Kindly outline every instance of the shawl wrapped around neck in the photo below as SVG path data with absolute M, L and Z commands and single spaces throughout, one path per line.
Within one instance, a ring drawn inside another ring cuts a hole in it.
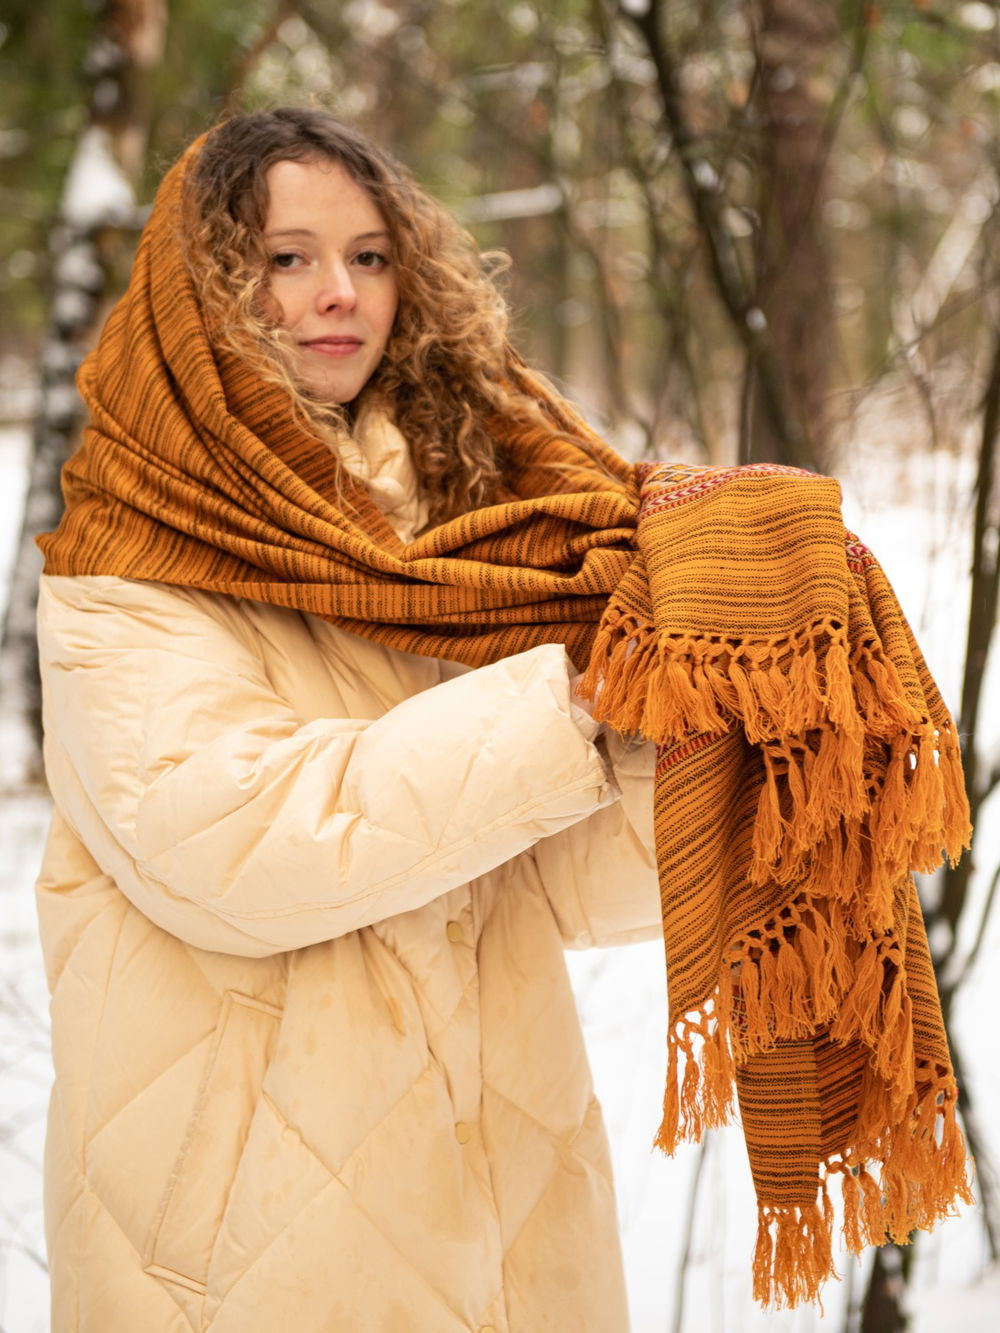
M 835 481 L 772 465 L 717 469 L 621 460 L 564 402 L 512 358 L 511 378 L 542 405 L 552 429 L 499 419 L 490 424 L 507 460 L 508 497 L 402 542 L 360 481 L 339 467 L 333 452 L 297 425 L 284 392 L 210 344 L 186 266 L 180 231 L 180 189 L 186 158 L 166 176 L 139 247 L 130 284 L 78 378 L 92 423 L 63 473 L 66 512 L 57 530 L 39 539 L 48 573 L 149 579 L 294 608 L 395 648 L 480 665 L 544 642 L 562 641 L 585 675 L 598 718 L 656 743 L 655 830 L 669 986 L 668 1078 L 658 1144 L 667 1151 L 734 1116 L 736 1091 L 760 1211 L 753 1282 L 756 1299 L 787 1305 L 814 1298 L 832 1269 L 830 1181 L 840 1177 L 847 1247 L 906 1240 L 970 1198 L 955 1085 L 913 874 L 958 856 L 970 833 L 955 729 L 884 575 L 869 550 L 844 529 Z

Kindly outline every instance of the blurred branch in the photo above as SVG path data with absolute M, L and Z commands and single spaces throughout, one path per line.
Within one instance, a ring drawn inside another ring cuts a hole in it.
M 983 413 L 975 489 L 970 605 L 960 707 L 959 729 L 972 821 L 976 822 L 988 789 L 979 779 L 978 727 L 986 667 L 995 629 L 1000 589 L 1000 469 L 997 462 L 1000 449 L 1000 327 L 994 330 L 991 364 L 983 401 Z M 950 936 L 948 946 L 936 964 L 946 969 L 955 951 L 959 920 L 964 909 L 972 877 L 972 857 L 966 856 L 954 867 L 946 867 L 940 899 L 933 915 L 948 924 Z
M 973 1100 L 960 1045 L 950 1028 L 950 1015 L 945 1019 L 955 1076 L 959 1090 L 959 1107 L 969 1153 L 976 1165 L 976 1177 L 981 1203 L 981 1218 L 991 1262 L 996 1263 L 1000 1257 L 1000 1200 L 992 1158 Z
M 662 222 L 662 207 L 654 195 L 652 174 L 642 158 L 633 132 L 634 118 L 627 103 L 621 78 L 616 67 L 617 33 L 608 15 L 606 0 L 592 0 L 591 15 L 603 47 L 608 79 L 608 91 L 626 169 L 641 198 L 648 244 L 652 301 L 669 339 L 669 351 L 679 358 L 690 393 L 690 408 L 696 435 L 711 457 L 717 456 L 718 448 L 709 429 L 703 406 L 700 378 L 691 355 L 689 337 L 693 325 L 687 303 L 685 285 L 679 276 L 687 267 L 684 260 L 668 242 Z M 648 451 L 655 451 L 657 405 L 654 397 L 654 417 L 646 429 Z M 660 374 L 656 388 L 663 387 Z
M 904 1305 L 905 1292 L 912 1262 L 913 1245 L 901 1246 L 889 1243 L 876 1249 L 861 1312 L 860 1333 L 904 1333 L 911 1325 Z
M 960 989 L 974 968 L 983 943 L 1000 882 L 1000 864 L 994 869 L 973 942 L 952 987 L 956 992 Z
M 704 1135 L 698 1147 L 693 1174 L 690 1182 L 683 1231 L 684 1241 L 678 1260 L 675 1282 L 675 1297 L 670 1333 L 683 1333 L 687 1280 L 690 1268 L 695 1220 L 701 1181 L 705 1164 L 707 1160 L 711 1135 Z
M 278 38 L 280 26 L 290 18 L 301 13 L 301 0 L 276 0 L 275 9 L 262 30 L 250 46 L 234 58 L 227 80 L 223 103 L 225 112 L 235 111 L 247 83 L 261 60 Z
M 21 1241 L 7 1237 L 3 1243 L 11 1249 L 19 1251 L 30 1260 L 44 1273 L 48 1274 L 49 1268 L 44 1256 L 35 1248 Z
M 979 720 L 986 667 L 995 629 L 1000 589 L 1000 393 L 1000 327 L 994 328 L 991 362 L 985 390 L 976 480 L 970 603 L 959 727 L 972 821 L 975 825 L 992 785 L 992 772 L 984 784 L 979 777 Z M 967 907 L 974 869 L 973 856 L 967 853 L 957 865 L 944 868 L 941 895 L 931 918 L 949 927 L 946 948 L 937 951 L 934 961 L 939 981 L 942 1009 L 959 1089 L 959 1103 L 970 1151 L 977 1162 L 983 1224 L 992 1260 L 1000 1258 L 1000 1203 L 988 1148 L 979 1125 L 969 1081 L 965 1076 L 960 1047 L 951 1023 L 957 994 L 978 956 L 1000 880 L 1000 866 L 993 875 L 971 950 L 960 970 L 955 967 L 960 921 Z

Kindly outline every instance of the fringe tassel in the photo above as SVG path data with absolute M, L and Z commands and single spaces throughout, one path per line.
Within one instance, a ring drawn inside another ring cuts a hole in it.
M 972 832 L 962 766 L 960 745 L 950 718 L 944 729 L 938 732 L 939 760 L 945 799 L 943 829 L 945 854 L 952 865 L 957 863 L 964 849 L 970 845 Z
M 847 1249 L 858 1254 L 868 1245 L 880 1245 L 889 1240 L 906 1245 L 915 1230 L 928 1230 L 944 1217 L 954 1213 L 956 1200 L 971 1204 L 975 1201 L 968 1182 L 964 1140 L 956 1116 L 957 1091 L 949 1078 L 944 1089 L 936 1083 L 913 1093 L 895 1129 L 881 1128 L 876 1141 L 854 1152 L 855 1165 L 834 1161 L 825 1165 L 827 1174 L 841 1174 L 844 1211 L 843 1234 Z M 865 1154 L 870 1154 L 867 1160 L 882 1160 L 880 1179 L 876 1182 L 867 1168 Z
M 732 1047 L 727 1039 L 726 1027 L 717 1023 L 714 1017 L 695 1015 L 692 1021 L 683 1018 L 675 1026 L 668 1039 L 668 1063 L 662 1120 L 653 1145 L 672 1156 L 681 1142 L 698 1142 L 705 1131 L 730 1123 L 734 1110 L 735 1064 Z
M 746 643 L 664 635 L 622 608 L 610 608 L 603 621 L 580 690 L 595 701 L 594 716 L 622 732 L 637 732 L 659 745 L 671 745 L 697 734 L 719 734 L 739 723 L 751 743 L 759 744 L 765 767 L 754 832 L 750 882 L 795 886 L 811 893 L 855 900 L 859 931 L 886 927 L 890 918 L 893 886 L 911 869 L 932 869 L 944 851 L 954 860 L 970 838 L 957 741 L 949 722 L 940 731 L 911 705 L 894 665 L 869 643 L 850 655 L 843 626 L 819 621 L 793 640 Z M 867 885 L 864 897 L 855 891 L 862 878 Z
M 641 729 L 646 738 L 663 745 L 693 733 L 729 728 L 738 719 L 752 744 L 831 725 L 858 742 L 864 730 L 864 715 L 855 694 L 855 683 L 866 659 L 850 659 L 844 627 L 820 620 L 794 639 L 748 642 L 663 635 L 622 607 L 609 607 L 602 621 L 580 689 L 585 696 L 596 699 L 595 715 L 623 732 Z M 917 722 L 900 683 L 878 664 L 885 687 L 895 684 L 895 697 L 885 700 L 880 714 Z M 873 680 L 866 690 L 873 707 L 880 696 Z M 636 724 L 637 709 L 645 722 L 640 729 Z M 636 696 L 646 696 L 640 706 Z
M 670 1154 L 682 1140 L 698 1140 L 705 1130 L 731 1121 L 736 1064 L 783 1038 L 807 1036 L 835 1015 L 829 1034 L 834 1041 L 861 1040 L 872 1053 L 865 1070 L 850 1164 L 836 1159 L 821 1164 L 822 1207 L 762 1205 L 754 1267 L 755 1298 L 781 1306 L 814 1299 L 831 1272 L 831 1212 L 825 1181 L 840 1174 L 844 1208 L 843 1237 L 852 1253 L 891 1239 L 904 1244 L 915 1229 L 927 1229 L 953 1210 L 955 1199 L 973 1202 L 967 1181 L 964 1140 L 956 1118 L 957 1093 L 951 1075 L 914 1064 L 912 1006 L 899 965 L 899 944 L 890 934 L 855 949 L 853 961 L 841 940 L 841 920 L 826 921 L 816 904 L 801 903 L 745 950 L 743 964 L 727 971 L 727 981 L 705 1010 L 684 1016 L 670 1031 L 663 1119 L 655 1143 Z M 876 1182 L 865 1162 L 881 1162 L 881 1176 Z M 826 970 L 812 966 L 818 957 L 825 960 Z
M 864 1165 L 854 1167 L 838 1162 L 827 1166 L 827 1174 L 840 1173 L 843 1208 L 843 1221 L 842 1232 L 847 1250 L 858 1255 L 867 1246 L 884 1244 L 886 1239 L 886 1225 L 882 1192 Z
M 957 1093 L 953 1084 L 945 1092 L 934 1086 L 922 1088 L 911 1098 L 902 1121 L 883 1138 L 880 1187 L 883 1204 L 882 1225 L 886 1234 L 896 1243 L 905 1244 L 914 1230 L 931 1228 L 944 1217 L 954 1213 L 954 1200 L 973 1203 L 968 1181 L 964 1139 L 958 1124 L 956 1111 Z
M 824 1191 L 821 1204 L 790 1206 L 763 1205 L 758 1208 L 758 1229 L 753 1264 L 753 1296 L 759 1303 L 781 1309 L 818 1299 L 822 1284 L 835 1274 L 832 1256 L 832 1214 L 828 1198 Z

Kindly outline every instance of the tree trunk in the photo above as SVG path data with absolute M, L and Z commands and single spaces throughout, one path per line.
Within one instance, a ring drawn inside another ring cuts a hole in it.
M 57 525 L 62 507 L 58 474 L 81 428 L 82 408 L 73 386 L 76 371 L 100 324 L 108 292 L 118 289 L 118 276 L 142 220 L 135 206 L 135 192 L 144 164 L 151 112 L 150 75 L 162 55 L 166 23 L 166 0 L 106 0 L 99 14 L 84 65 L 83 80 L 90 85 L 89 112 L 66 177 L 57 216 L 48 240 L 52 264 L 52 301 L 42 356 L 40 409 L 35 426 L 26 503 L 0 652 L 0 669 L 6 684 L 0 722 L 0 787 L 41 781 L 41 705 L 35 639 L 36 590 L 42 561 L 33 538 Z
M 891 1243 L 875 1250 L 874 1261 L 862 1308 L 859 1333 L 906 1333 L 910 1326 L 910 1319 L 904 1304 L 912 1247 L 901 1248 Z
M 758 110 L 760 125 L 757 267 L 757 302 L 767 323 L 782 398 L 811 459 L 821 460 L 826 432 L 826 405 L 834 346 L 830 267 L 822 236 L 821 211 L 827 155 L 825 142 L 830 108 L 817 89 L 839 34 L 836 13 L 824 0 L 759 0 L 757 7 Z M 756 392 L 750 425 L 749 459 L 786 461 L 784 443 L 775 432 L 772 414 L 764 410 Z M 747 373 L 756 378 L 757 366 L 750 360 Z

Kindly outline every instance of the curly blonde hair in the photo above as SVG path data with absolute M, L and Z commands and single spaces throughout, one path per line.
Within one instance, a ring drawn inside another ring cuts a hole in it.
M 211 336 L 222 346 L 254 365 L 266 380 L 281 384 L 289 393 L 291 410 L 320 435 L 350 429 L 350 408 L 319 401 L 293 379 L 288 338 L 265 313 L 269 265 L 262 235 L 268 202 L 266 172 L 279 161 L 334 161 L 370 196 L 386 221 L 399 296 L 397 315 L 387 349 L 368 386 L 389 403 L 395 420 L 407 440 L 433 524 L 496 500 L 504 494 L 504 457 L 488 426 L 497 417 L 537 424 L 564 435 L 566 424 L 518 385 L 517 359 L 507 340 L 508 310 L 494 279 L 507 266 L 504 255 L 483 252 L 448 212 L 415 183 L 409 172 L 366 136 L 319 109 L 286 107 L 231 116 L 209 132 L 185 181 L 184 222 L 188 261 Z

